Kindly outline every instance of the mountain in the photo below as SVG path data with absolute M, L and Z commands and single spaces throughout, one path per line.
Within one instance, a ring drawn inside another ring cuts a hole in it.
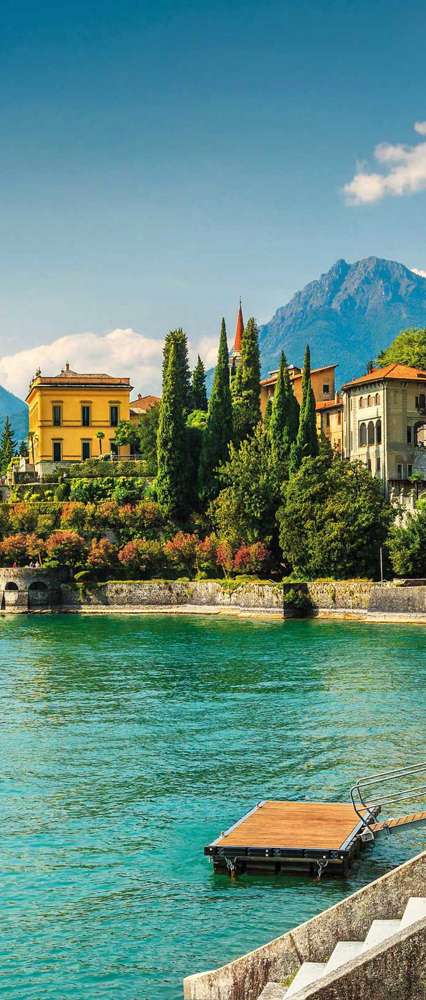
M 28 407 L 23 401 L 2 387 L 0 385 L 0 433 L 2 429 L 5 417 L 8 416 L 11 422 L 17 445 L 28 436 Z
M 365 373 L 367 362 L 375 357 L 402 329 L 413 326 L 426 326 L 426 279 L 399 263 L 375 257 L 369 257 L 351 264 L 341 259 L 325 274 L 295 294 L 288 304 L 278 309 L 271 320 L 259 329 L 263 376 L 278 366 L 281 349 L 285 351 L 288 363 L 302 365 L 305 343 L 310 344 L 312 365 L 317 368 L 323 364 L 337 363 L 336 385 L 340 386 L 346 381 Z

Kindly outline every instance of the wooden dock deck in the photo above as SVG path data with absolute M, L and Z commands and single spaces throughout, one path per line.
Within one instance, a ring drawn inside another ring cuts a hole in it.
M 260 803 L 233 826 L 205 848 L 204 853 L 212 859 L 215 870 L 262 871 L 268 870 L 277 872 L 287 869 L 311 871 L 320 874 L 325 867 L 345 873 L 349 868 L 353 857 L 360 847 L 359 835 L 364 825 L 357 816 L 352 805 L 345 803 L 322 803 L 266 800 Z

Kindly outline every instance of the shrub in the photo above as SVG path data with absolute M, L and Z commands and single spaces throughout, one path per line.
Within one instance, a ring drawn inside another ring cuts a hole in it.
M 419 500 L 415 512 L 407 514 L 403 524 L 394 525 L 390 532 L 388 543 L 389 552 L 392 566 L 394 571 L 398 576 L 415 577 L 423 578 L 426 574 L 426 504 L 424 500 Z
M 170 561 L 178 575 L 184 574 L 190 576 L 194 574 L 200 540 L 197 535 L 178 531 L 173 538 L 166 542 L 164 546 L 164 551 L 165 555 Z
M 134 577 L 147 578 L 160 574 L 164 566 L 164 559 L 162 546 L 159 542 L 143 539 L 135 539 L 127 543 L 118 553 L 118 558 L 123 568 Z
M 57 530 L 50 535 L 46 543 L 46 550 L 49 561 L 74 568 L 82 563 L 84 559 L 86 549 L 86 545 L 83 538 L 76 532 L 64 530 Z
M 234 561 L 234 568 L 237 573 L 245 573 L 259 576 L 266 573 L 269 568 L 271 561 L 271 556 L 269 551 L 265 545 L 261 542 L 257 542 L 250 545 L 242 545 L 235 554 Z
M 221 568 L 225 576 L 227 576 L 232 572 L 233 566 L 233 550 L 229 540 L 223 539 L 218 542 L 216 550 L 216 560 L 217 566 Z
M 0 544 L 0 561 L 3 566 L 26 566 L 31 561 L 35 560 L 39 561 L 44 553 L 44 542 L 34 534 L 17 533 L 17 534 L 5 537 Z
M 98 576 L 105 576 L 117 564 L 117 548 L 106 538 L 92 539 L 87 556 L 86 563 L 87 567 L 95 571 Z
M 87 510 L 87 506 L 83 502 L 73 501 L 69 501 L 62 505 L 60 520 L 61 528 L 68 530 L 76 531 L 79 533 L 84 531 L 86 526 Z
M 37 535 L 43 538 L 47 537 L 54 531 L 57 526 L 57 512 L 52 510 L 51 512 L 39 513 L 37 517 L 36 530 Z
M 11 527 L 14 533 L 27 532 L 31 532 L 35 530 L 37 522 L 37 513 L 33 506 L 24 501 L 19 501 L 10 506 L 9 519 Z
M 159 504 L 148 500 L 142 500 L 134 506 L 127 504 L 119 509 L 120 537 L 123 542 L 136 538 L 156 538 L 165 528 L 167 524 L 166 518 Z
M 198 543 L 196 557 L 197 561 L 198 571 L 206 575 L 214 575 L 217 565 L 217 547 L 218 543 L 217 538 L 214 534 L 211 534 Z

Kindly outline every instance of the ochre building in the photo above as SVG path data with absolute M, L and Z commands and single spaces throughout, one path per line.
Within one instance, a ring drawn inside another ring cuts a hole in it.
M 68 363 L 58 376 L 44 376 L 39 370 L 31 381 L 26 401 L 29 408 L 29 458 L 41 478 L 55 466 L 73 463 L 110 453 L 126 458 L 129 454 L 129 446 L 118 447 L 114 441 L 116 429 L 121 420 L 130 420 L 129 396 L 132 389 L 129 377 L 115 377 L 105 374 L 81 374 L 73 371 Z
M 311 382 L 316 404 L 317 430 L 329 440 L 333 449 L 341 453 L 343 448 L 343 404 L 341 398 L 335 393 L 335 370 L 337 366 L 333 364 L 311 370 Z M 261 381 L 260 386 L 261 409 L 263 416 L 268 400 L 272 399 L 278 376 L 278 370 L 269 372 L 269 376 Z M 288 371 L 296 398 L 300 405 L 302 398 L 302 388 L 303 370 L 293 365 L 288 365 Z

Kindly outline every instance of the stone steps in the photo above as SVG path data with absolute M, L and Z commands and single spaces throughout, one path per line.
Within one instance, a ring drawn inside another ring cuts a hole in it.
M 364 940 L 360 941 L 338 941 L 335 946 L 327 962 L 304 962 L 287 990 L 282 990 L 281 997 L 289 998 L 295 996 L 302 990 L 313 985 L 326 975 L 358 957 L 395 934 L 422 919 L 426 916 L 426 897 L 410 897 L 405 908 L 402 918 L 397 920 L 390 920 L 374 919 Z M 260 997 L 264 998 L 268 995 L 264 991 Z M 276 991 L 274 996 L 280 996 Z

